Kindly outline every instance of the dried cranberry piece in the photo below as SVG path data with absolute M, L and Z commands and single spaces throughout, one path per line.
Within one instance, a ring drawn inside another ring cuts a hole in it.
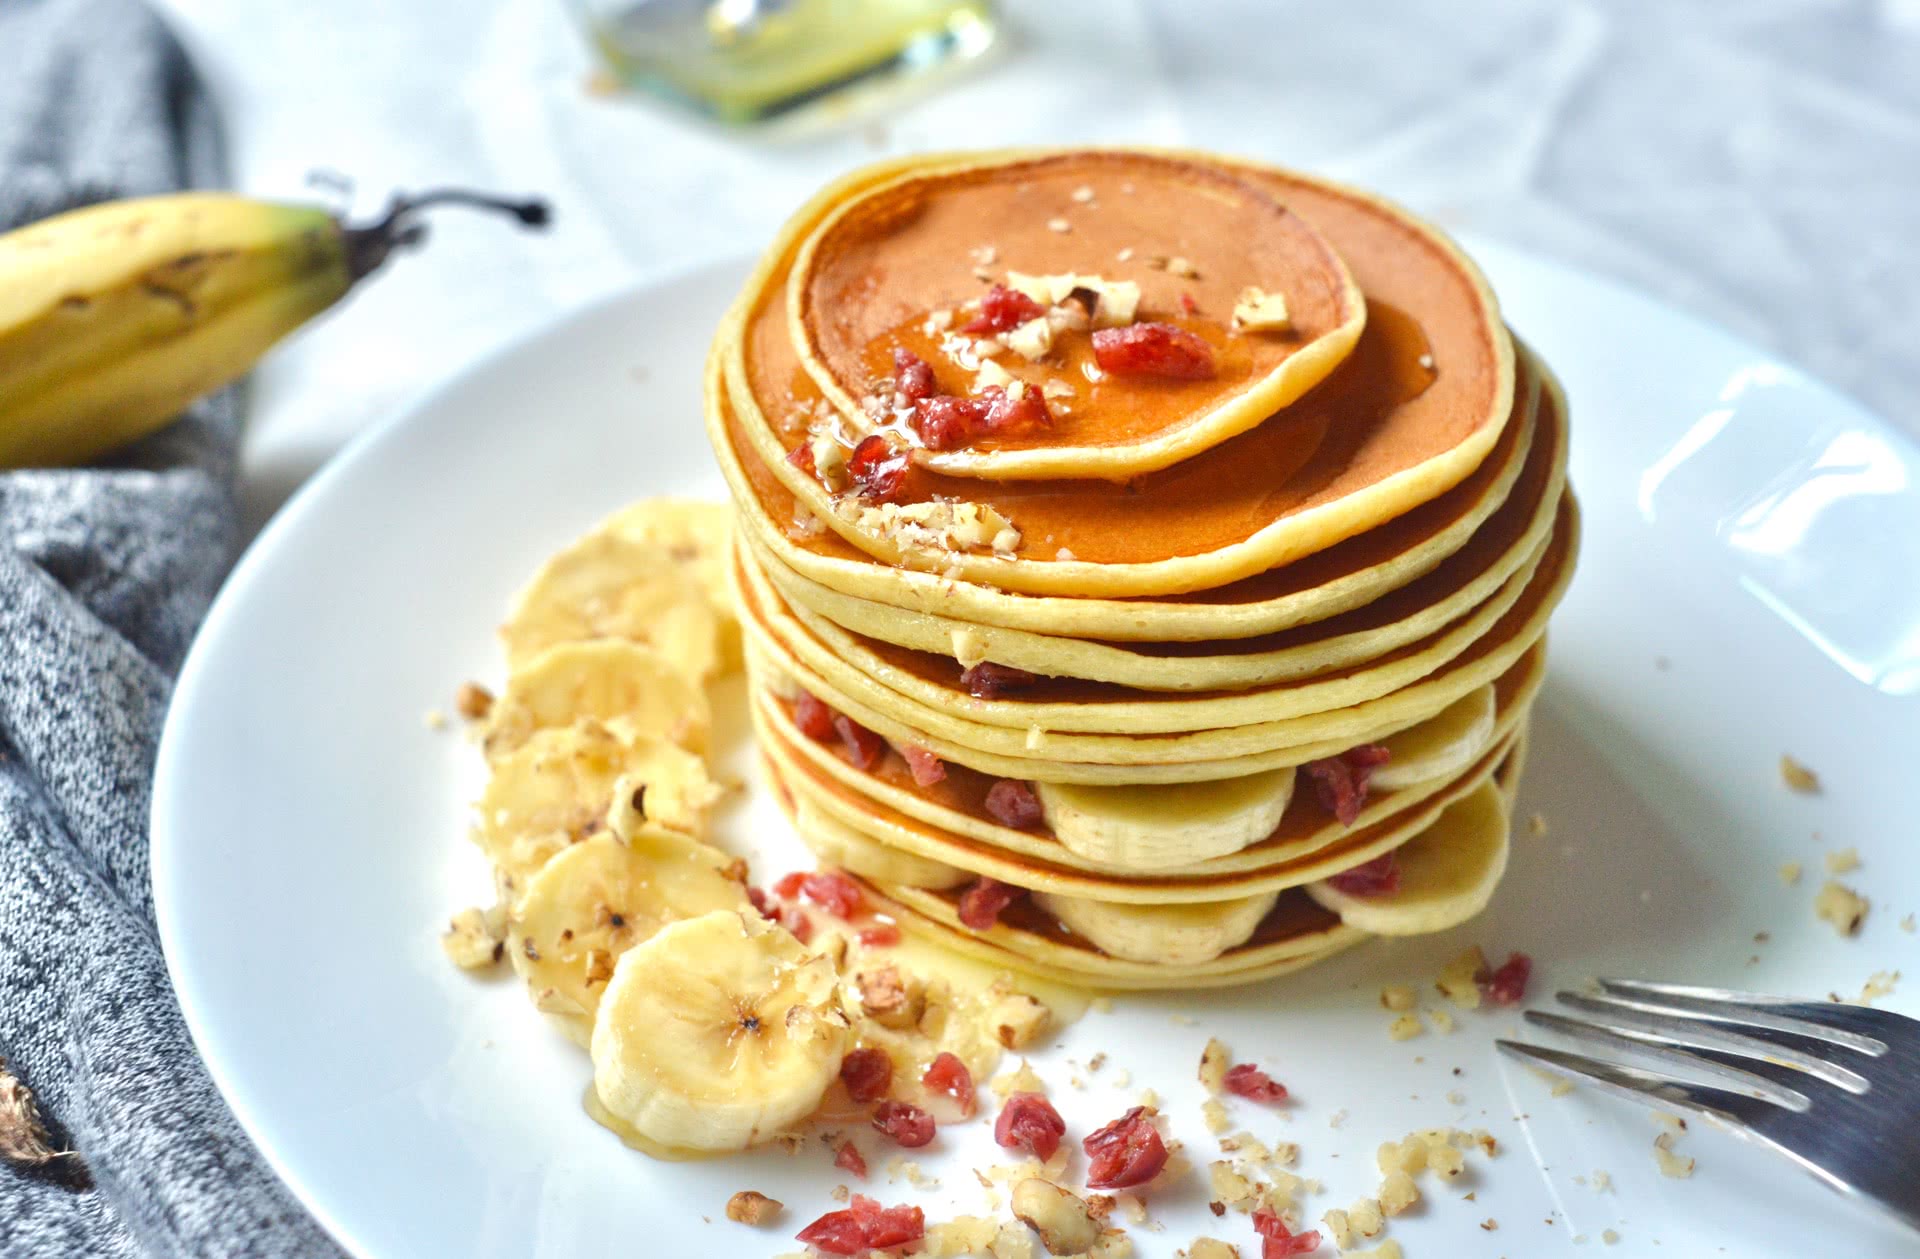
M 1394 852 L 1390 851 L 1379 857 L 1331 876 L 1327 880 L 1329 885 L 1346 894 L 1361 897 L 1381 897 L 1393 895 L 1400 890 L 1401 878 Z
M 794 871 L 783 876 L 773 884 L 773 892 L 784 899 L 792 899 L 799 895 L 808 873 L 804 871 Z
M 864 896 L 859 885 L 846 875 L 835 871 L 802 874 L 797 888 L 801 895 L 841 919 L 850 919 L 864 907 Z
M 999 823 L 1013 829 L 1027 830 L 1039 825 L 1044 815 L 1039 800 L 1028 783 L 1017 780 L 1003 779 L 996 782 L 985 797 L 985 808 Z
M 1183 312 L 1189 315 L 1196 314 L 1199 308 L 1197 301 L 1190 292 L 1182 291 L 1179 296 L 1179 301 Z
M 951 1052 L 942 1052 L 935 1057 L 922 1075 L 922 1084 L 931 1091 L 944 1093 L 959 1103 L 963 1116 L 972 1116 L 976 1106 L 976 1092 L 970 1070 L 960 1058 Z
M 846 1054 L 840 1067 L 840 1078 L 850 1098 L 861 1103 L 873 1101 L 885 1095 L 891 1084 L 894 1066 L 890 1057 L 882 1048 L 855 1048 Z
M 1525 953 L 1513 952 L 1499 968 L 1484 969 L 1475 979 L 1486 1001 L 1495 1005 L 1512 1006 L 1522 1001 L 1531 976 L 1533 960 Z
M 958 905 L 958 915 L 964 926 L 976 931 L 982 931 L 994 926 L 1003 910 L 1023 893 L 1019 889 L 986 877 L 981 877 L 961 895 Z
M 848 474 L 860 495 L 876 502 L 895 502 L 902 492 L 908 466 L 908 456 L 904 450 L 896 449 L 886 437 L 876 433 L 863 438 L 854 448 L 848 458 Z
M 1024 670 L 987 661 L 982 661 L 968 668 L 961 674 L 960 681 L 973 697 L 991 700 L 1005 693 L 1022 689 L 1031 685 L 1037 680 L 1034 674 Z
M 882 923 L 864 928 L 858 933 L 858 941 L 865 947 L 889 947 L 899 944 L 903 937 L 899 927 L 891 923 Z
M 1272 1211 L 1263 1208 L 1254 1212 L 1252 1219 L 1256 1231 L 1262 1238 L 1262 1259 L 1278 1259 L 1310 1253 L 1320 1248 L 1323 1239 L 1317 1229 L 1293 1234 L 1282 1219 Z
M 1344 825 L 1351 826 L 1357 818 L 1366 801 L 1371 771 L 1391 758 L 1390 749 L 1378 744 L 1363 744 L 1350 749 L 1340 755 L 1306 763 L 1302 768 L 1314 781 L 1316 793 L 1322 805 Z
M 1094 331 L 1091 338 L 1097 364 L 1102 371 L 1115 376 L 1141 375 L 1180 379 L 1209 379 L 1215 375 L 1214 353 L 1211 344 L 1193 332 L 1163 322 L 1148 322 Z
M 916 1106 L 895 1100 L 887 1100 L 880 1103 L 874 1111 L 871 1120 L 873 1127 L 902 1147 L 915 1148 L 927 1145 L 934 1138 L 935 1124 L 931 1114 Z
M 986 404 L 985 414 L 979 427 L 987 434 L 1004 437 L 1021 436 L 1051 428 L 1052 416 L 1041 393 L 1032 387 L 1023 388 L 1017 396 L 998 386 L 990 386 L 979 395 Z
M 997 1144 L 1006 1149 L 1026 1149 L 1042 1161 L 1051 1158 L 1058 1148 L 1065 1131 L 1064 1121 L 1050 1102 L 1041 1094 L 1030 1092 L 1015 1092 L 1008 1097 L 996 1122 L 994 1134 Z
M 1096 1189 L 1128 1188 L 1144 1183 L 1157 1175 L 1167 1161 L 1168 1151 L 1150 1119 L 1154 1113 L 1150 1108 L 1136 1106 L 1083 1140 L 1082 1145 L 1089 1158 L 1087 1185 Z
M 782 923 L 801 944 L 809 943 L 814 931 L 813 922 L 807 914 L 796 909 L 789 909 L 783 916 Z
M 777 922 L 779 918 L 779 907 L 774 904 L 763 889 L 756 887 L 748 887 L 745 892 L 754 909 L 763 916 Z
M 833 719 L 836 714 L 832 708 L 810 693 L 802 690 L 793 703 L 792 718 L 797 728 L 810 739 L 823 742 L 834 735 Z
M 855 767 L 864 770 L 871 769 L 880 759 L 886 748 L 884 740 L 877 734 L 842 714 L 836 712 L 831 719 L 832 728 L 838 733 L 849 760 Z
M 923 399 L 916 403 L 908 424 L 928 449 L 945 450 L 964 445 L 985 430 L 991 408 L 991 400 L 985 397 L 957 397 L 950 394 Z
M 905 348 L 897 348 L 892 352 L 895 370 L 894 385 L 895 391 L 911 402 L 932 396 L 937 388 L 932 366 Z
M 868 1167 L 863 1155 L 851 1140 L 842 1143 L 836 1152 L 835 1165 L 861 1180 L 868 1177 Z
M 980 300 L 980 315 L 960 330 L 972 334 L 996 334 L 1007 331 L 1044 314 L 1046 309 L 1038 301 L 1018 291 L 995 283 Z
M 811 443 L 803 442 L 790 451 L 786 458 L 787 463 L 804 471 L 809 475 L 817 475 L 816 461 Z
M 1236 1065 L 1229 1069 L 1224 1080 L 1225 1089 L 1234 1095 L 1261 1102 L 1275 1103 L 1287 1100 L 1288 1090 L 1259 1067 L 1251 1063 Z
M 904 1205 L 882 1209 L 876 1201 L 861 1195 L 853 1195 L 848 1208 L 824 1215 L 796 1234 L 796 1238 L 824 1253 L 835 1255 L 860 1255 L 872 1250 L 896 1249 L 921 1240 L 924 1235 L 924 1215 L 921 1207 Z
M 924 747 L 909 744 L 899 748 L 906 761 L 916 785 L 923 787 L 934 785 L 946 779 L 946 766 L 940 758 Z

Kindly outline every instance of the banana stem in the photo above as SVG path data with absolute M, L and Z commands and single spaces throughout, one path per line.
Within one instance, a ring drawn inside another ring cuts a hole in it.
M 355 283 L 380 267 L 396 249 L 418 246 L 427 236 L 427 225 L 414 218 L 420 211 L 442 205 L 459 205 L 511 215 L 522 225 L 538 230 L 547 227 L 552 217 L 548 203 L 540 198 L 512 199 L 464 189 L 438 189 L 416 195 L 396 194 L 382 218 L 368 225 L 346 227 L 342 230 L 349 272 Z

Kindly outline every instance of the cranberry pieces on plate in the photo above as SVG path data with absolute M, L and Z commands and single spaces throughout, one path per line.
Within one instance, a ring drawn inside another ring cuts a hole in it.
M 851 1099 L 861 1103 L 874 1101 L 884 1096 L 890 1087 L 893 1073 L 893 1064 L 889 1055 L 881 1048 L 865 1047 L 849 1051 L 843 1059 L 839 1073 L 841 1081 Z
M 912 1104 L 895 1100 L 885 1100 L 876 1107 L 871 1118 L 872 1126 L 904 1148 L 919 1148 L 931 1142 L 935 1133 L 935 1121 L 928 1112 Z
M 1161 1137 L 1151 1120 L 1154 1111 L 1137 1105 L 1083 1140 L 1082 1147 L 1088 1156 L 1087 1185 L 1095 1189 L 1127 1188 L 1145 1183 L 1159 1173 L 1167 1161 L 1169 1154 Z
M 969 1068 L 958 1056 L 950 1052 L 941 1052 L 932 1061 L 922 1076 L 922 1084 L 931 1091 L 943 1093 L 958 1102 L 963 1116 L 972 1116 L 976 1105 L 975 1087 Z
M 1144 322 L 1118 328 L 1098 329 L 1092 333 L 1092 342 L 1096 363 L 1101 370 L 1112 376 L 1151 376 L 1174 379 L 1211 379 L 1216 372 L 1213 348 L 1206 340 L 1191 331 L 1164 322 Z
M 1229 1093 L 1255 1101 L 1273 1103 L 1284 1101 L 1289 1096 L 1286 1087 L 1273 1079 L 1262 1069 L 1252 1063 L 1242 1063 L 1229 1068 L 1224 1079 L 1224 1086 Z
M 1025 1149 L 1042 1161 L 1051 1158 L 1058 1148 L 1065 1132 L 1064 1121 L 1055 1108 L 1042 1094 L 1031 1092 L 1015 1092 L 1008 1097 L 996 1121 L 994 1134 L 997 1144 L 1006 1149 Z
M 868 1251 L 897 1249 L 921 1240 L 925 1235 L 924 1212 L 919 1206 L 903 1205 L 883 1208 L 873 1199 L 855 1194 L 846 1209 L 827 1213 L 796 1234 L 796 1239 L 830 1255 L 865 1255 Z

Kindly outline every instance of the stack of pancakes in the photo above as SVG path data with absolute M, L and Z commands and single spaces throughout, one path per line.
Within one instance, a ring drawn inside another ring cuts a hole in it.
M 1291 172 L 1203 155 L 1082 150 L 917 157 L 863 170 L 828 188 L 790 220 L 719 331 L 707 369 L 707 423 L 740 518 L 734 568 L 759 746 L 795 823 L 822 861 L 854 873 L 901 923 L 973 955 L 1099 988 L 1242 983 L 1298 968 L 1368 936 L 1445 930 L 1482 909 L 1506 866 L 1511 800 L 1544 667 L 1544 626 L 1572 573 L 1578 521 L 1565 481 L 1566 405 L 1546 367 L 1513 340 L 1476 268 L 1433 228 L 1376 198 Z

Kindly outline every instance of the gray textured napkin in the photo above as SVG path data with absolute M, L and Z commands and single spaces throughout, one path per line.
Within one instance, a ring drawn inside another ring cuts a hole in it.
M 0 473 L 0 1057 L 37 1097 L 56 1146 L 79 1152 L 32 1170 L 0 1164 L 0 1256 L 13 1259 L 89 1256 L 320 1256 L 340 1253 L 269 1172 L 226 1108 L 196 1055 L 171 990 L 154 929 L 147 859 L 147 818 L 154 753 L 174 671 L 236 549 L 237 529 L 232 483 L 238 409 L 228 393 L 103 467 Z M 220 160 L 214 118 L 177 44 L 134 0 L 0 0 L 0 230 L 83 202 L 217 181 Z

